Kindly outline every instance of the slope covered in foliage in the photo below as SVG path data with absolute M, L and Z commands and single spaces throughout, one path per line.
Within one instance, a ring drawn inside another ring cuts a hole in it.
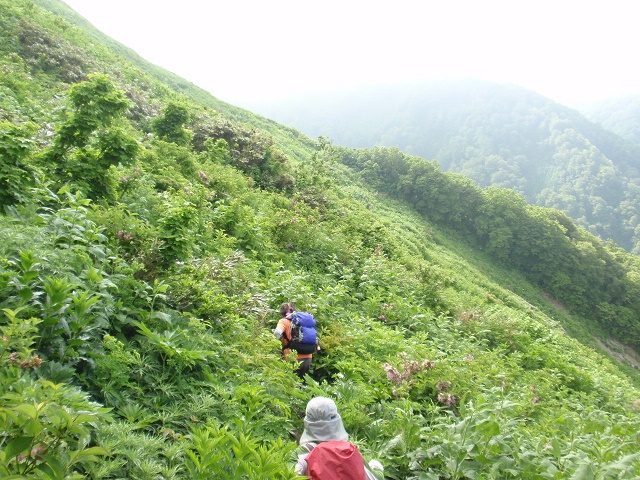
M 313 136 L 322 135 L 341 145 L 356 148 L 370 148 L 376 146 L 396 147 L 406 153 L 437 161 L 444 170 L 465 174 L 482 186 L 493 186 L 512 189 L 524 195 L 529 202 L 563 211 L 581 226 L 605 240 L 612 239 L 628 251 L 639 252 L 638 213 L 640 209 L 637 181 L 640 165 L 640 150 L 638 146 L 591 122 L 577 112 L 520 87 L 468 80 L 380 87 L 281 100 L 274 104 L 256 106 L 258 111 Z
M 640 146 L 640 96 L 636 95 L 628 95 L 624 96 L 616 97 L 582 106 L 580 109 L 589 119 L 600 124 L 609 130 L 624 138 Z
M 0 474 L 3 478 L 204 479 L 295 478 L 286 462 L 301 430 L 305 403 L 319 393 L 335 398 L 352 439 L 366 456 L 381 459 L 388 479 L 487 478 L 634 478 L 640 475 L 638 389 L 620 367 L 566 333 L 561 324 L 587 344 L 596 335 L 619 334 L 620 324 L 590 322 L 579 307 L 593 296 L 612 313 L 630 308 L 639 270 L 632 257 L 612 246 L 604 246 L 558 213 L 533 211 L 542 221 L 529 227 L 536 243 L 559 239 L 574 268 L 591 268 L 611 279 L 611 270 L 624 273 L 614 296 L 600 284 L 572 291 L 576 301 L 565 313 L 547 301 L 547 285 L 527 276 L 530 256 L 508 265 L 527 251 L 504 252 L 492 232 L 509 233 L 513 219 L 496 199 L 513 195 L 507 191 L 478 190 L 463 177 L 440 172 L 432 163 L 391 150 L 353 151 L 334 147 L 229 106 L 220 107 L 180 92 L 89 33 L 27 0 L 0 0 L 0 199 L 2 203 L 0 257 Z M 277 306 L 288 299 L 317 314 L 322 346 L 304 383 L 293 374 L 295 364 L 281 360 L 279 344 L 272 336 Z M 432 181 L 452 188 L 450 201 L 435 208 L 426 191 L 435 192 Z M 467 222 L 457 201 L 482 209 L 484 230 Z M 380 176 L 390 158 L 396 160 L 397 173 Z M 636 322 L 624 329 L 630 341 L 638 342 Z M 555 266 L 547 262 L 536 274 Z

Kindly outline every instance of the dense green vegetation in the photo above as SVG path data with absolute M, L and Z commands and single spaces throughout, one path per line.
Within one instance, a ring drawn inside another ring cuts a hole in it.
M 640 97 L 636 95 L 626 95 L 585 105 L 580 108 L 580 111 L 584 113 L 588 118 L 602 125 L 609 130 L 634 143 L 640 146 Z
M 405 153 L 437 161 L 443 170 L 460 173 L 474 180 L 478 185 L 513 189 L 524 196 L 530 203 L 563 211 L 578 224 L 603 240 L 611 239 L 628 251 L 640 253 L 639 217 L 640 201 L 637 184 L 640 168 L 640 147 L 589 121 L 579 113 L 534 93 L 515 86 L 468 80 L 443 83 L 421 83 L 398 86 L 361 88 L 357 90 L 291 99 L 271 105 L 261 105 L 258 111 L 314 136 L 320 135 L 331 138 L 335 143 L 353 148 L 396 147 Z
M 504 266 L 519 270 L 529 281 L 539 286 L 583 318 L 591 319 L 611 335 L 640 348 L 640 325 L 637 320 L 640 316 L 639 285 L 636 273 L 640 264 L 637 257 L 626 254 L 614 244 L 604 245 L 594 236 L 578 227 L 564 214 L 556 210 L 528 205 L 523 197 L 511 190 L 492 187 L 482 190 L 465 177 L 453 173 L 441 172 L 436 165 L 419 158 L 406 156 L 398 150 L 377 148 L 372 150 L 344 150 L 344 160 L 347 165 L 354 167 L 365 182 L 380 191 L 405 201 L 427 218 L 444 227 L 452 228 Z
M 559 212 L 530 206 L 511 190 L 480 189 L 463 176 L 441 172 L 434 164 L 393 149 L 353 150 L 338 148 L 322 138 L 315 142 L 297 132 L 221 103 L 193 87 L 182 89 L 105 41 L 56 1 L 0 0 L 0 202 L 0 309 L 0 474 L 1 478 L 204 479 L 295 478 L 286 463 L 301 429 L 305 403 L 318 393 L 335 398 L 352 439 L 366 456 L 380 459 L 388 479 L 537 478 L 637 478 L 640 474 L 640 396 L 637 373 L 593 348 L 610 336 L 638 345 L 637 287 L 640 277 L 636 258 L 612 244 L 604 245 Z M 278 305 L 288 299 L 317 314 L 322 346 L 304 383 L 294 374 L 295 364 L 281 360 L 279 343 L 272 335 Z M 65 16 L 55 15 L 37 5 L 46 5 Z M 550 296 L 566 304 L 560 310 Z

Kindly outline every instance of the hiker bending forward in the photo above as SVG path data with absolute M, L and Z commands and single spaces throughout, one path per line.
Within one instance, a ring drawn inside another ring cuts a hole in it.
M 334 401 L 325 397 L 316 397 L 308 402 L 304 422 L 304 430 L 299 441 L 300 445 L 295 452 L 295 472 L 301 476 L 308 476 L 313 480 L 384 480 L 383 466 L 376 460 L 371 460 L 367 466 L 356 446 L 349 442 L 347 433 Z
M 281 317 L 277 324 L 274 334 L 277 338 L 281 340 L 283 347 L 283 358 L 287 359 L 291 349 L 287 348 L 292 339 L 292 332 L 291 334 L 292 324 L 291 315 L 297 311 L 294 303 L 290 302 L 286 302 L 281 305 L 280 310 Z M 297 361 L 299 362 L 299 366 L 296 372 L 299 377 L 303 378 L 309 371 L 312 360 L 312 354 L 297 353 Z

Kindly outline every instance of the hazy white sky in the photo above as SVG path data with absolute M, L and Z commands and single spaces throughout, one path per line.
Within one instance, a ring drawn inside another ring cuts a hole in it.
M 261 99 L 306 91 L 369 83 L 465 76 L 521 85 L 567 105 L 628 93 L 640 93 L 640 64 L 637 59 L 640 42 L 640 0 L 386 0 L 326 0 L 320 1 L 296 0 L 63 0 L 70 6 L 106 34 L 133 49 L 148 60 L 165 68 L 210 91 L 215 97 L 243 107 Z

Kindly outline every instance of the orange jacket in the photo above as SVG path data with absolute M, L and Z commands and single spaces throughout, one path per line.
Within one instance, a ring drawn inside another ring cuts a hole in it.
M 283 334 L 282 333 L 281 341 L 284 347 L 290 341 L 292 337 L 291 332 L 292 321 L 284 317 L 279 320 L 276 329 L 282 330 Z M 312 354 L 305 354 L 297 353 L 297 360 L 302 360 L 308 358 L 312 358 Z M 283 356 L 286 358 L 290 352 L 290 349 L 286 348 L 283 351 Z

